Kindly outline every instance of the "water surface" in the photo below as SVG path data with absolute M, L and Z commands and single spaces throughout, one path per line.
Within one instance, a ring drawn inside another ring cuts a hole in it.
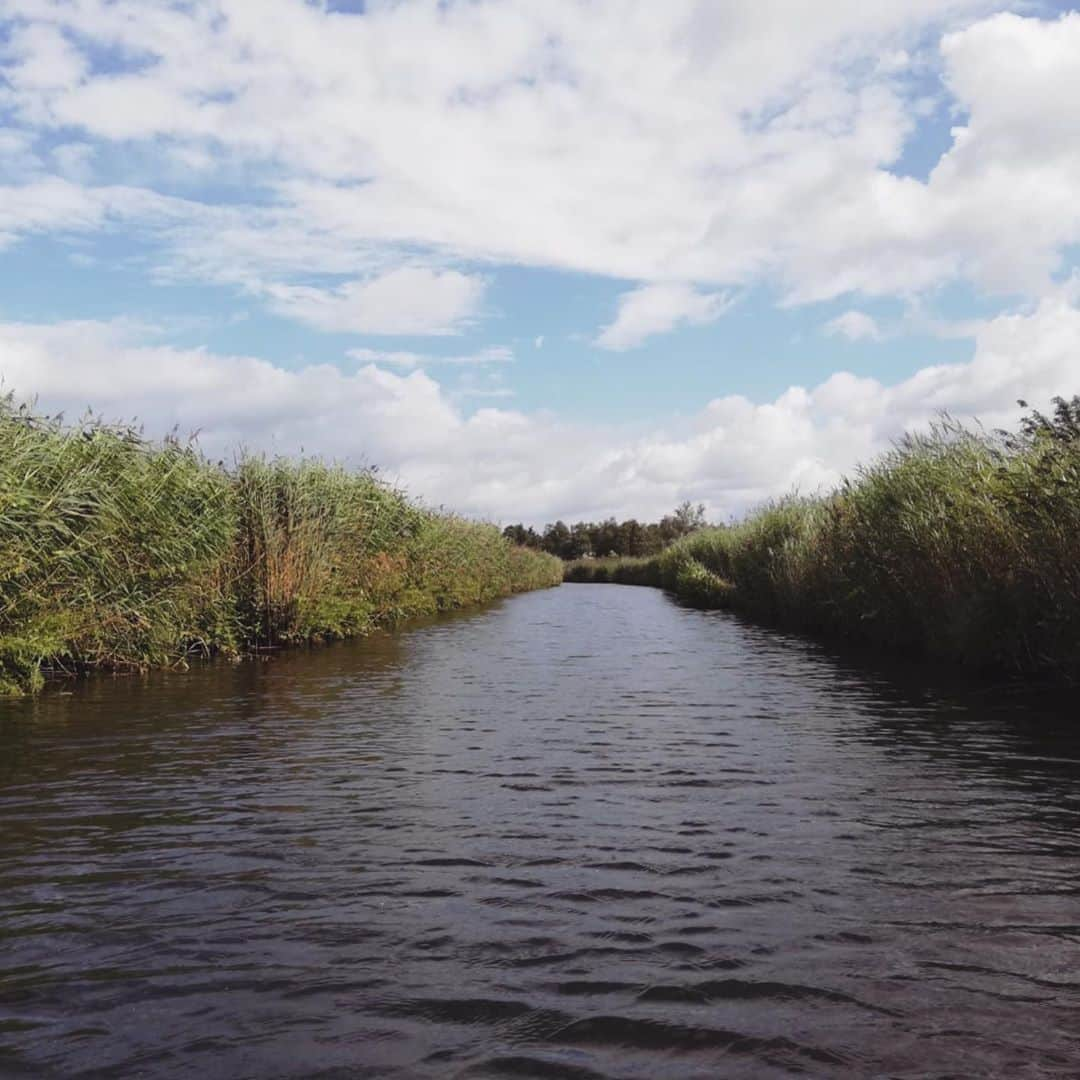
M 655 590 L 581 585 L 518 597 L 492 608 L 343 646 L 142 679 L 97 679 L 31 702 L 0 703 L 0 1077 L 449 1077 L 596 1078 L 1077 1076 L 1080 1072 L 1080 729 L 1071 705 L 1002 686 L 945 686 L 927 671 L 884 672 L 725 616 L 682 609 Z

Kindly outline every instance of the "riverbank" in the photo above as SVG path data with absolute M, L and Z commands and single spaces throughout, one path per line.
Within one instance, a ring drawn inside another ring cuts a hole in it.
M 825 498 L 789 498 L 766 506 L 736 525 L 699 530 L 652 559 L 582 560 L 566 565 L 565 580 L 649 585 L 668 589 L 689 605 L 734 609 L 765 622 L 823 635 L 856 640 L 886 650 L 1020 675 L 1046 674 L 1072 682 L 1080 680 L 1080 399 L 1058 402 L 1054 416 L 1029 415 L 1016 434 L 974 432 L 946 422 L 927 435 L 911 436 Z
M 93 669 L 132 670 L 180 664 L 190 655 L 238 655 L 256 649 L 353 636 L 409 616 L 444 611 L 559 582 L 563 572 L 556 558 L 511 545 L 495 527 L 420 507 L 375 476 L 310 460 L 288 461 L 245 456 L 230 467 L 209 462 L 193 445 L 174 440 L 153 443 L 133 428 L 90 422 L 71 426 L 16 407 L 10 398 L 0 400 L 0 695 L 37 690 L 48 670 L 73 674 Z

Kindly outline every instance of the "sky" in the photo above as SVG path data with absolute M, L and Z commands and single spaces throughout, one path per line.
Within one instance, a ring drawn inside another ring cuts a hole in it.
M 0 0 L 0 385 L 45 412 L 140 420 L 149 435 L 196 433 L 206 454 L 228 460 L 238 449 L 318 456 L 379 471 L 425 502 L 501 523 L 660 516 L 689 499 L 719 522 L 787 492 L 821 491 L 944 413 L 990 429 L 1015 423 L 1021 398 L 1039 406 L 1080 389 L 1080 14 L 1067 4 L 973 0 L 543 0 Z

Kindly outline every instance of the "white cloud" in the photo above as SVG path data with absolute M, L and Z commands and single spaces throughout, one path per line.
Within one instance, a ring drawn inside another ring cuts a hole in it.
M 876 320 L 871 316 L 863 312 L 855 310 L 849 310 L 834 318 L 825 324 L 825 332 L 830 336 L 841 336 L 852 342 L 863 341 L 871 341 L 876 342 L 882 340 L 882 332 Z
M 141 227 L 151 236 L 180 228 L 201 228 L 210 236 L 214 219 L 220 225 L 223 215 L 214 209 L 156 193 L 147 189 L 124 185 L 104 185 L 89 187 L 51 175 L 37 174 L 21 183 L 0 185 L 0 247 L 15 243 L 26 234 L 46 232 L 83 233 L 115 227 L 120 223 Z
M 491 377 L 510 358 L 494 348 L 442 358 L 422 353 L 354 349 L 355 372 L 328 365 L 289 371 L 256 358 L 168 348 L 127 324 L 0 325 L 0 374 L 47 405 L 144 417 L 153 430 L 200 428 L 214 453 L 238 443 L 381 462 L 419 494 L 473 513 L 529 518 L 661 514 L 683 498 L 705 501 L 718 517 L 796 484 L 811 489 L 883 448 L 905 426 L 926 424 L 940 407 L 1000 424 L 1015 416 L 1013 401 L 1076 392 L 1076 300 L 1053 284 L 1064 252 L 1080 240 L 1080 110 L 1080 13 L 1047 20 L 1000 13 L 993 0 L 913 0 L 905 5 L 827 0 L 799 12 L 784 4 L 531 0 L 372 3 L 362 19 L 299 0 L 0 0 L 6 30 L 0 49 L 0 248 L 31 234 L 130 230 L 151 258 L 153 280 L 221 283 L 317 330 L 371 334 L 453 334 L 482 316 L 490 267 L 504 262 L 605 275 L 632 283 L 596 344 L 625 350 L 660 332 L 716 319 L 741 286 L 766 282 L 791 304 L 858 294 L 918 300 L 951 281 L 1028 294 L 1027 312 L 934 332 L 975 336 L 972 362 L 926 368 L 895 386 L 842 373 L 813 388 L 793 387 L 770 403 L 723 395 L 686 420 L 634 428 L 570 426 L 551 416 L 491 407 L 468 412 L 463 399 L 504 398 L 511 390 Z M 937 113 L 957 115 L 951 146 L 923 179 L 891 172 L 930 111 L 925 86 L 938 73 L 944 85 Z M 826 328 L 855 340 L 876 340 L 882 329 L 854 305 Z M 439 364 L 458 365 L 452 394 L 429 373 Z
M 330 290 L 296 285 L 267 284 L 261 289 L 278 313 L 325 331 L 393 335 L 444 335 L 457 333 L 476 313 L 486 287 L 484 279 L 453 271 L 439 272 L 424 268 L 404 267 L 370 279 L 351 281 Z
M 13 244 L 24 233 L 46 230 L 78 230 L 100 226 L 106 211 L 100 199 L 78 187 L 59 180 L 47 179 L 38 182 L 0 187 L 0 249 Z
M 445 356 L 432 354 L 422 354 L 404 351 L 386 351 L 363 348 L 349 349 L 346 354 L 351 358 L 365 364 L 387 365 L 410 370 L 432 366 L 443 366 L 472 367 L 492 365 L 501 365 L 513 362 L 514 358 L 512 350 L 502 346 L 491 346 L 470 354 Z
M 320 271 L 361 275 L 402 265 L 404 253 L 566 268 L 655 284 L 686 282 L 721 289 L 763 279 L 778 282 L 793 303 L 851 293 L 908 295 L 960 277 L 986 287 L 1042 293 L 1064 247 L 1080 241 L 1080 123 L 1065 103 L 1076 98 L 1080 13 L 1052 20 L 988 14 L 1003 5 L 986 0 L 916 0 L 902 5 L 826 0 L 801 12 L 771 3 L 710 5 L 691 0 L 629 5 L 621 0 L 433 4 L 422 0 L 372 5 L 364 17 L 335 14 L 301 0 L 219 0 L 179 6 L 160 0 L 7 0 L 17 28 L 8 49 L 3 107 L 26 130 L 77 132 L 85 142 L 146 150 L 147 186 L 176 179 L 178 163 L 196 163 L 199 174 L 250 175 L 259 204 L 209 216 L 195 207 L 165 235 L 170 271 L 221 280 L 271 281 L 301 290 L 290 275 Z M 920 79 L 930 65 L 939 66 L 965 125 L 927 181 L 890 173 L 925 111 Z M 350 322 L 347 297 L 300 294 L 292 298 L 296 311 L 337 324 Z M 117 73 L 87 63 L 94 48 L 133 59 L 131 70 Z M 53 228 L 91 226 L 59 214 Z M 18 234 L 18 214 L 9 211 L 8 236 Z
M 47 22 L 29 22 L 15 25 L 9 34 L 3 52 L 7 80 L 18 90 L 33 94 L 69 90 L 80 83 L 87 72 L 88 66 L 85 56 L 55 26 Z M 0 15 L 5 14 L 0 8 Z
M 705 293 L 683 284 L 660 284 L 645 286 L 624 294 L 619 299 L 618 311 L 613 322 L 602 330 L 594 343 L 603 348 L 620 351 L 636 347 L 652 336 L 669 331 L 680 325 L 702 325 L 716 321 L 732 304 L 731 296 L 724 293 Z
M 17 183 L 31 181 L 40 172 L 41 160 L 34 148 L 34 140 L 30 133 L 10 128 L 0 128 L 0 181 Z
M 155 330 L 125 322 L 70 322 L 49 326 L 0 323 L 0 374 L 6 387 L 26 396 L 37 395 L 43 408 L 78 416 L 90 406 L 107 417 L 138 418 L 157 434 L 176 427 L 182 432 L 200 431 L 205 449 L 218 456 L 241 444 L 291 455 L 305 450 L 359 462 L 398 462 L 416 453 L 435 453 L 463 422 L 443 397 L 439 385 L 422 372 L 399 376 L 369 365 L 350 375 L 330 365 L 313 365 L 294 372 L 254 357 L 216 355 L 200 349 L 184 350 L 152 344 Z
M 23 396 L 40 395 L 40 407 L 76 415 L 91 404 L 109 416 L 142 418 L 151 432 L 200 430 L 206 450 L 217 456 L 240 444 L 291 454 L 304 450 L 358 463 L 377 463 L 415 494 L 475 515 L 540 523 L 560 517 L 659 516 L 684 499 L 705 502 L 714 518 L 740 513 L 749 505 L 797 486 L 805 492 L 826 485 L 888 447 L 904 430 L 923 428 L 943 409 L 965 420 L 976 416 L 989 428 L 1012 425 L 1018 415 L 1017 398 L 1043 404 L 1053 395 L 1080 392 L 1075 343 L 1080 339 L 1079 284 L 1071 283 L 1025 314 L 1002 315 L 975 327 L 975 355 L 970 362 L 927 367 L 895 385 L 840 372 L 813 388 L 792 387 L 771 402 L 755 403 L 742 396 L 718 397 L 689 418 L 648 427 L 581 427 L 547 415 L 486 407 L 469 414 L 425 371 L 396 374 L 370 363 L 350 374 L 325 364 L 290 371 L 255 358 L 156 346 L 146 329 L 128 323 L 0 324 L 0 377 Z M 487 380 L 464 388 L 472 396 L 502 395 L 504 389 Z

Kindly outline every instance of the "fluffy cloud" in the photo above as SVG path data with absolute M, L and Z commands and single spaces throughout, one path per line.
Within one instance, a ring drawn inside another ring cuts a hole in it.
M 408 370 L 438 365 L 463 367 L 471 367 L 508 364 L 514 360 L 513 351 L 503 346 L 492 346 L 470 354 L 445 356 L 432 354 L 423 354 L 401 351 L 387 351 L 364 348 L 350 349 L 346 354 L 351 358 L 362 363 L 396 367 Z
M 200 432 L 203 446 L 212 455 L 226 455 L 242 445 L 282 454 L 319 453 L 357 463 L 372 461 L 396 465 L 415 456 L 436 453 L 452 440 L 463 422 L 432 379 L 419 370 L 402 377 L 369 364 L 350 375 L 331 365 L 313 365 L 294 372 L 254 357 L 216 355 L 203 350 L 182 350 L 155 343 L 155 328 L 120 322 L 69 322 L 52 325 L 0 324 L 0 376 L 6 389 L 37 398 L 42 409 L 77 417 L 90 408 L 109 418 L 136 418 L 157 434 L 176 428 L 182 432 Z
M 501 265 L 558 268 L 630 282 L 595 345 L 626 350 L 655 334 L 716 319 L 741 288 L 764 283 L 791 305 L 851 296 L 827 331 L 868 343 L 881 333 L 855 297 L 900 296 L 913 309 L 950 282 L 1022 296 L 1025 308 L 957 330 L 977 341 L 970 363 L 928 367 L 896 385 L 840 372 L 816 387 L 793 387 L 770 403 L 722 395 L 689 417 L 635 428 L 569 425 L 550 415 L 462 403 L 511 394 L 498 376 L 509 356 L 494 347 L 438 358 L 426 353 L 354 349 L 351 367 L 281 368 L 255 357 L 176 349 L 131 323 L 0 324 L 0 375 L 22 394 L 40 394 L 43 407 L 143 417 L 152 431 L 199 429 L 212 454 L 241 444 L 379 463 L 418 494 L 473 513 L 543 522 L 556 516 L 657 515 L 689 497 L 721 517 L 769 495 L 826 484 L 943 409 L 1002 425 L 1015 418 L 1015 401 L 1077 391 L 1075 286 L 1058 286 L 1064 253 L 1080 241 L 1080 111 L 1064 107 L 1080 95 L 1080 13 L 1045 19 L 1003 13 L 995 0 L 911 0 L 906 5 L 824 0 L 801 13 L 778 1 L 718 4 L 702 0 L 376 1 L 360 18 L 305 0 L 0 0 L 0 248 L 35 233 L 128 233 L 156 282 L 195 281 L 225 286 L 315 330 L 356 334 L 454 334 L 483 316 L 488 281 Z M 918 171 L 905 168 L 905 150 L 925 122 L 956 118 L 945 152 Z M 452 392 L 431 373 L 456 365 Z
M 1072 110 L 1045 105 L 1072 100 L 1080 41 L 1080 13 L 1051 20 L 987 14 L 1001 5 L 984 0 L 917 0 L 901 5 L 825 0 L 803 16 L 777 3 L 714 5 L 691 0 L 650 3 L 505 0 L 497 4 L 409 2 L 370 5 L 365 17 L 333 13 L 302 0 L 212 0 L 191 6 L 151 0 L 6 0 L 0 6 L 15 26 L 2 55 L 7 81 L 0 107 L 26 131 L 73 133 L 92 144 L 148 148 L 145 185 L 158 190 L 176 180 L 176 163 L 197 163 L 205 181 L 254 182 L 256 204 L 209 218 L 196 207 L 165 236 L 169 270 L 227 279 L 241 263 L 250 279 L 278 282 L 295 271 L 364 272 L 417 249 L 451 258 L 568 268 L 650 283 L 691 282 L 715 288 L 775 279 L 793 303 L 850 293 L 909 293 L 965 276 L 989 288 L 1042 292 L 1064 248 L 1080 239 L 1080 128 Z M 948 152 L 926 180 L 891 172 L 924 113 L 921 74 L 940 67 L 957 113 L 968 117 Z M 345 287 L 321 298 L 301 292 L 284 302 L 302 316 L 349 324 Z M 68 214 L 55 217 L 56 228 L 91 223 Z M 125 58 L 121 68 L 100 65 L 100 55 Z M 26 228 L 40 228 L 41 216 L 27 207 Z M 9 211 L 5 232 L 16 235 L 19 215 Z
M 683 284 L 661 284 L 642 287 L 620 296 L 616 319 L 601 331 L 595 343 L 602 348 L 621 351 L 640 345 L 649 337 L 669 331 L 679 325 L 701 325 L 716 321 L 732 304 L 731 297 L 723 293 L 704 293 Z
M 54 326 L 0 324 L 0 373 L 6 387 L 39 397 L 40 408 L 78 414 L 92 401 L 108 416 L 140 416 L 152 432 L 200 430 L 204 449 L 225 456 L 238 444 L 283 453 L 314 452 L 356 463 L 376 463 L 418 495 L 482 517 L 543 523 L 557 517 L 658 516 L 686 498 L 705 502 L 714 518 L 739 513 L 752 503 L 797 488 L 805 492 L 837 482 L 841 475 L 889 446 L 905 430 L 925 428 L 943 409 L 993 428 L 1015 422 L 1018 398 L 1044 403 L 1053 394 L 1080 390 L 1075 348 L 1080 336 L 1079 287 L 1070 283 L 1027 313 L 1001 316 L 977 326 L 975 355 L 970 362 L 927 367 L 895 385 L 840 372 L 814 388 L 792 387 L 772 402 L 755 403 L 742 396 L 717 397 L 689 419 L 642 428 L 574 426 L 544 414 L 485 407 L 468 414 L 427 372 L 397 374 L 370 363 L 349 374 L 327 364 L 289 371 L 255 358 L 170 349 L 154 344 L 147 328 L 121 323 L 67 323 Z
M 85 57 L 64 35 L 58 27 L 47 22 L 32 22 L 18 23 L 10 34 L 4 51 L 7 64 L 7 78 L 11 84 L 29 93 L 59 91 L 77 85 L 87 73 L 88 65 Z M 1 7 L 0 14 L 6 14 Z
M 0 248 L 11 246 L 25 233 L 50 230 L 76 230 L 98 227 L 104 219 L 105 211 L 102 200 L 78 187 L 59 180 L 47 179 L 38 182 L 0 187 Z
M 178 229 L 204 230 L 209 239 L 215 218 L 220 222 L 222 216 L 218 211 L 142 188 L 126 185 L 101 185 L 90 187 L 56 176 L 37 174 L 20 183 L 0 184 L 0 248 L 16 243 L 28 233 L 78 233 L 115 227 L 121 223 L 143 229 L 148 237 Z M 68 165 L 78 165 L 77 154 L 60 152 L 60 160 Z M 87 159 L 84 153 L 80 160 L 84 166 Z M 0 161 L 0 169 L 11 163 Z
M 263 287 L 274 311 L 324 331 L 391 335 L 398 334 L 443 335 L 456 333 L 475 315 L 485 290 L 483 279 L 452 271 L 438 272 L 424 268 L 404 267 L 367 280 L 351 281 L 332 289 L 320 289 L 307 286 L 272 284 Z
M 881 331 L 875 319 L 863 312 L 855 310 L 849 310 L 834 318 L 825 324 L 825 332 L 830 336 L 841 336 L 852 342 L 863 341 L 880 341 L 882 337 Z

